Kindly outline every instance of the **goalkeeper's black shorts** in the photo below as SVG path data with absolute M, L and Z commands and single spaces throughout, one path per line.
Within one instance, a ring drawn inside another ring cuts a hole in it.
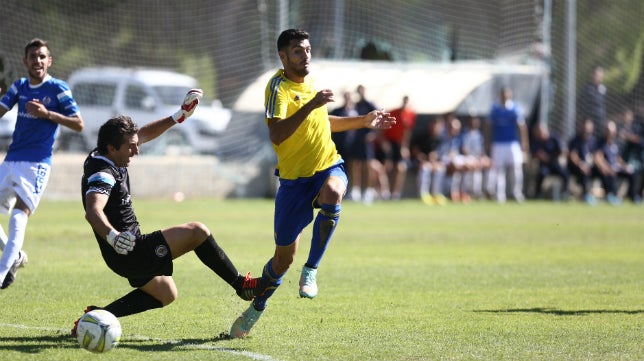
M 144 285 L 157 276 L 171 276 L 173 273 L 173 264 L 170 249 L 161 231 L 159 230 L 151 233 L 140 235 L 136 240 L 136 244 L 133 251 L 125 255 L 120 255 L 115 252 L 103 253 L 103 257 L 109 268 L 119 275 L 128 279 L 131 286 L 137 288 Z

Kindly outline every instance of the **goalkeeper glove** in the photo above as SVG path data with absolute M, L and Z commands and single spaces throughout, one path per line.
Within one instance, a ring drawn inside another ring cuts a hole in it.
M 191 89 L 186 95 L 180 109 L 172 115 L 172 119 L 177 123 L 182 123 L 186 119 L 192 115 L 200 100 L 203 96 L 203 90 L 199 89 Z
M 107 242 L 114 248 L 116 252 L 122 255 L 126 255 L 134 249 L 136 237 L 128 231 L 123 232 L 119 232 L 112 228 L 106 237 Z

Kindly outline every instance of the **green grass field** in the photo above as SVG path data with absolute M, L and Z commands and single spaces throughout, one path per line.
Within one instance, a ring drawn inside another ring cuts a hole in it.
M 300 268 L 308 253 L 309 227 L 293 267 L 248 339 L 231 341 L 225 337 L 233 320 L 248 305 L 190 253 L 175 261 L 175 276 L 180 298 L 168 307 L 120 319 L 124 336 L 116 351 L 96 356 L 78 348 L 76 341 L 67 335 L 74 321 L 88 304 L 104 305 L 130 291 L 127 281 L 116 276 L 105 266 L 78 202 L 44 201 L 30 221 L 25 246 L 31 263 L 19 272 L 15 285 L 0 292 L 0 360 L 17 360 L 293 360 L 644 360 L 644 208 L 629 205 L 588 207 L 582 204 L 527 203 L 522 205 L 486 203 L 427 207 L 417 200 L 376 204 L 370 207 L 346 202 L 338 229 L 318 274 L 319 296 L 313 300 L 298 298 L 297 286 Z M 145 232 L 197 219 L 208 225 L 241 272 L 258 273 L 273 251 L 272 230 L 273 203 L 269 200 L 194 200 L 182 202 L 139 200 L 134 203 Z M 6 230 L 6 217 L 1 218 Z

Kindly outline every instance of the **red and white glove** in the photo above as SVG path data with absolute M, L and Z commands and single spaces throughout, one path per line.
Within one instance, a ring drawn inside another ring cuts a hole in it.
M 136 238 L 131 232 L 127 231 L 123 232 L 119 232 L 112 228 L 106 237 L 107 242 L 114 248 L 117 253 L 124 255 L 126 255 L 134 249 Z
M 182 123 L 186 119 L 191 116 L 199 103 L 200 100 L 203 96 L 203 90 L 199 89 L 191 89 L 186 95 L 180 109 L 172 115 L 172 119 L 177 123 Z

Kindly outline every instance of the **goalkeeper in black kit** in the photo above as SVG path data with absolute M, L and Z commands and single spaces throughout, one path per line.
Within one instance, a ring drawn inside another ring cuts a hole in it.
M 121 115 L 111 119 L 102 125 L 99 131 L 96 149 L 89 154 L 84 163 L 84 173 L 82 179 L 82 201 L 85 211 L 85 218 L 91 226 L 104 260 L 109 268 L 117 274 L 127 279 L 134 290 L 104 307 L 88 306 L 85 312 L 98 308 L 105 309 L 119 318 L 168 305 L 177 298 L 177 288 L 172 277 L 174 259 L 193 250 L 200 260 L 226 282 L 231 285 L 242 299 L 250 300 L 265 290 L 260 286 L 257 278 L 252 279 L 249 272 L 245 277 L 240 275 L 234 265 L 216 241 L 208 227 L 199 222 L 189 222 L 142 235 L 134 210 L 130 193 L 130 182 L 127 168 L 132 157 L 139 154 L 139 146 L 158 137 L 171 127 L 189 118 L 198 105 L 203 93 L 199 88 L 188 91 L 180 109 L 175 114 L 149 123 L 139 128 L 130 117 Z M 72 336 L 76 336 L 77 320 L 72 331 Z

